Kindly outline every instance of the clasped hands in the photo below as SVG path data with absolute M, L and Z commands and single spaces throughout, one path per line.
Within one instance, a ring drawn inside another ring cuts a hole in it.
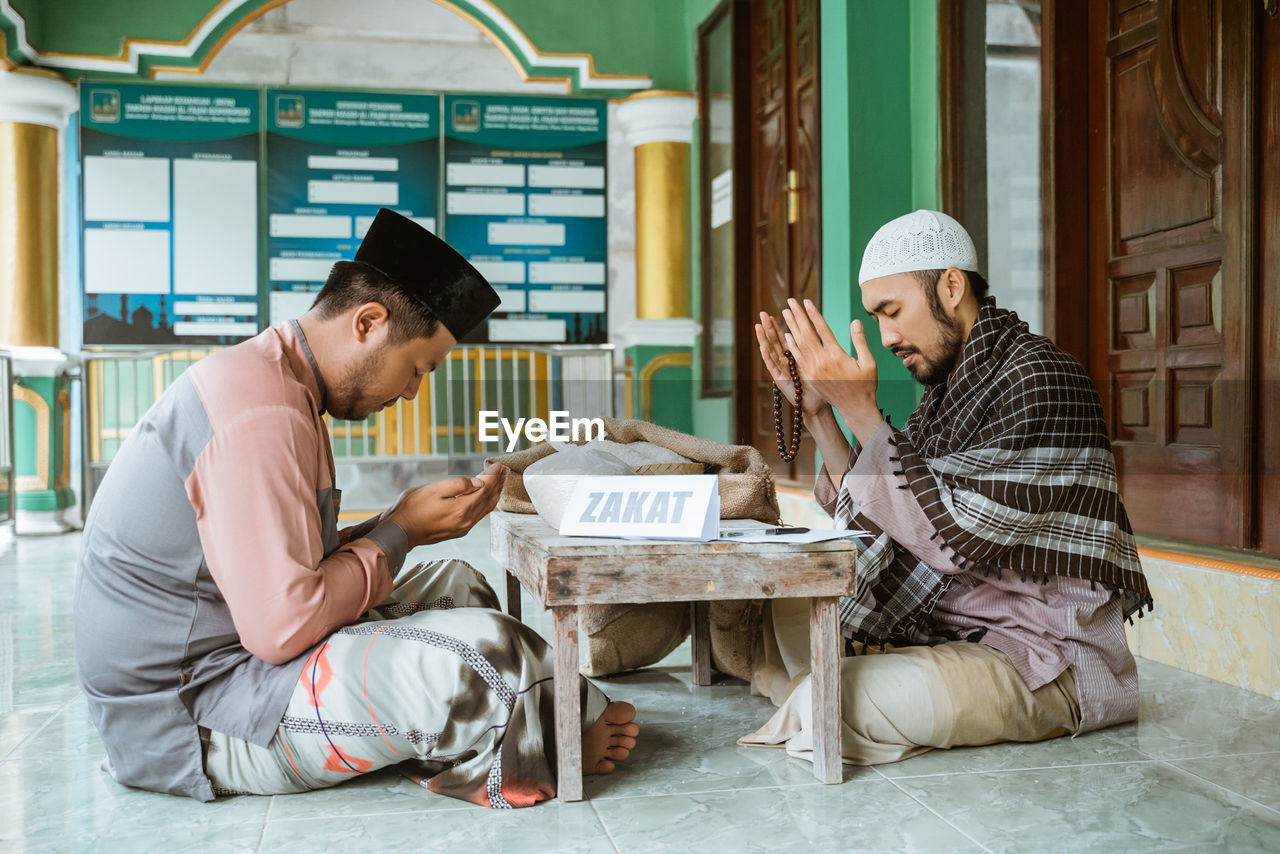
M 856 358 L 841 347 L 822 315 L 809 299 L 802 304 L 791 298 L 782 314 L 788 330 L 784 332 L 769 314 L 761 312 L 755 331 L 763 361 L 772 378 L 793 407 L 796 401 L 785 352 L 792 352 L 803 387 L 803 416 L 810 429 L 834 407 L 861 441 L 874 432 L 881 420 L 876 400 L 877 369 L 860 320 L 854 320 L 849 328 Z
M 382 519 L 396 522 L 406 532 L 409 548 L 464 536 L 481 519 L 494 509 L 501 495 L 508 469 L 496 461 L 474 477 L 457 477 L 412 488 L 403 492 L 392 507 L 382 513 Z

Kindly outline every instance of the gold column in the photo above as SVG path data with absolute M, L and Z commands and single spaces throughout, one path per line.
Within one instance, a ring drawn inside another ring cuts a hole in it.
M 661 141 L 636 146 L 635 153 L 637 299 L 637 317 L 645 319 L 689 318 L 692 310 L 690 265 L 690 143 Z
M 58 131 L 46 126 L 21 122 L 0 122 L 0 345 L 57 347 L 58 341 Z
M 690 319 L 692 311 L 691 284 L 691 142 L 696 103 L 690 92 L 647 91 L 630 97 L 620 106 L 617 116 L 628 142 L 634 147 L 636 286 L 636 317 L 640 320 Z

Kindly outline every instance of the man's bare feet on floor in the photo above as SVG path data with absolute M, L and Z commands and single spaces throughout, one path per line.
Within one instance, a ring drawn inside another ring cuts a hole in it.
M 584 774 L 601 774 L 613 771 L 617 762 L 626 759 L 636 744 L 639 728 L 635 721 L 635 707 L 627 702 L 616 701 L 609 703 L 598 719 L 591 725 L 583 736 L 582 765 Z

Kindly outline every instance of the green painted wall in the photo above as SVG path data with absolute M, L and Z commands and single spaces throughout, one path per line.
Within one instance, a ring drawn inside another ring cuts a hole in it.
M 541 53 L 592 54 L 598 74 L 651 75 L 655 89 L 691 90 L 694 78 L 692 37 L 685 38 L 690 13 L 685 0 L 495 0 L 494 4 L 506 14 Z M 153 41 L 185 41 L 218 4 L 212 0 L 13 0 L 13 8 L 24 18 L 27 40 L 37 51 L 114 57 L 120 54 L 125 36 Z M 213 32 L 196 54 L 196 63 L 230 29 L 270 0 L 252 0 Z M 150 64 L 190 65 L 186 60 L 143 58 L 139 71 L 145 77 Z M 16 49 L 12 24 L 0 20 L 0 28 L 7 32 L 10 52 Z M 707 0 L 689 0 L 697 10 Z
M 937 207 L 939 150 L 938 123 L 936 4 L 931 0 L 864 0 L 849 4 L 828 0 L 821 5 L 822 164 L 823 174 L 823 313 L 843 346 L 850 348 L 849 325 L 853 319 L 862 319 L 879 369 L 879 403 L 895 424 L 901 425 L 919 401 L 922 388 L 880 343 L 878 327 L 864 313 L 856 281 L 863 248 L 880 224 L 919 207 Z
M 940 101 L 938 87 L 939 71 L 938 0 L 911 0 L 910 11 L 911 53 L 911 112 L 913 209 L 938 209 L 940 205 L 941 171 Z
M 117 55 L 126 36 L 143 36 L 152 40 L 183 41 L 216 4 L 211 0 L 72 0 L 11 0 L 11 6 L 24 17 L 28 42 L 38 50 L 72 54 Z
M 590 53 L 594 56 L 596 72 L 606 74 L 647 74 L 652 76 L 655 89 L 691 90 L 693 83 L 692 37 L 686 38 L 679 25 L 685 21 L 685 0 L 520 0 L 494 0 L 496 4 L 519 26 L 534 45 L 544 53 Z
M 28 44 L 40 52 L 114 57 L 121 54 L 125 37 L 140 38 L 152 41 L 185 41 L 217 5 L 214 0 L 88 0 L 12 0 L 11 5 L 24 19 Z M 211 32 L 196 55 L 196 65 L 206 51 L 248 15 L 267 4 L 270 0 L 252 0 Z M 139 63 L 139 76 L 146 78 L 152 62 L 163 65 L 191 65 L 188 61 L 163 58 L 155 60 L 145 56 Z M 0 22 L 10 38 L 14 34 L 6 22 Z M 17 46 L 10 40 L 10 52 Z

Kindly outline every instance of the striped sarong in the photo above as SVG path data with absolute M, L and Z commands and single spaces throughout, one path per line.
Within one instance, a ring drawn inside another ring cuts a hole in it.
M 554 797 L 556 781 L 552 683 L 553 661 L 549 645 L 534 631 L 501 611 L 496 594 L 476 571 L 464 562 L 453 560 L 422 564 L 402 571 L 390 600 L 367 613 L 367 620 L 336 631 L 310 653 L 273 740 L 265 748 L 215 731 L 205 736 L 205 770 L 218 794 L 280 794 L 326 788 L 370 771 L 394 765 L 429 790 L 493 808 L 523 807 Z M 583 680 L 584 728 L 599 716 L 608 700 L 596 687 Z

